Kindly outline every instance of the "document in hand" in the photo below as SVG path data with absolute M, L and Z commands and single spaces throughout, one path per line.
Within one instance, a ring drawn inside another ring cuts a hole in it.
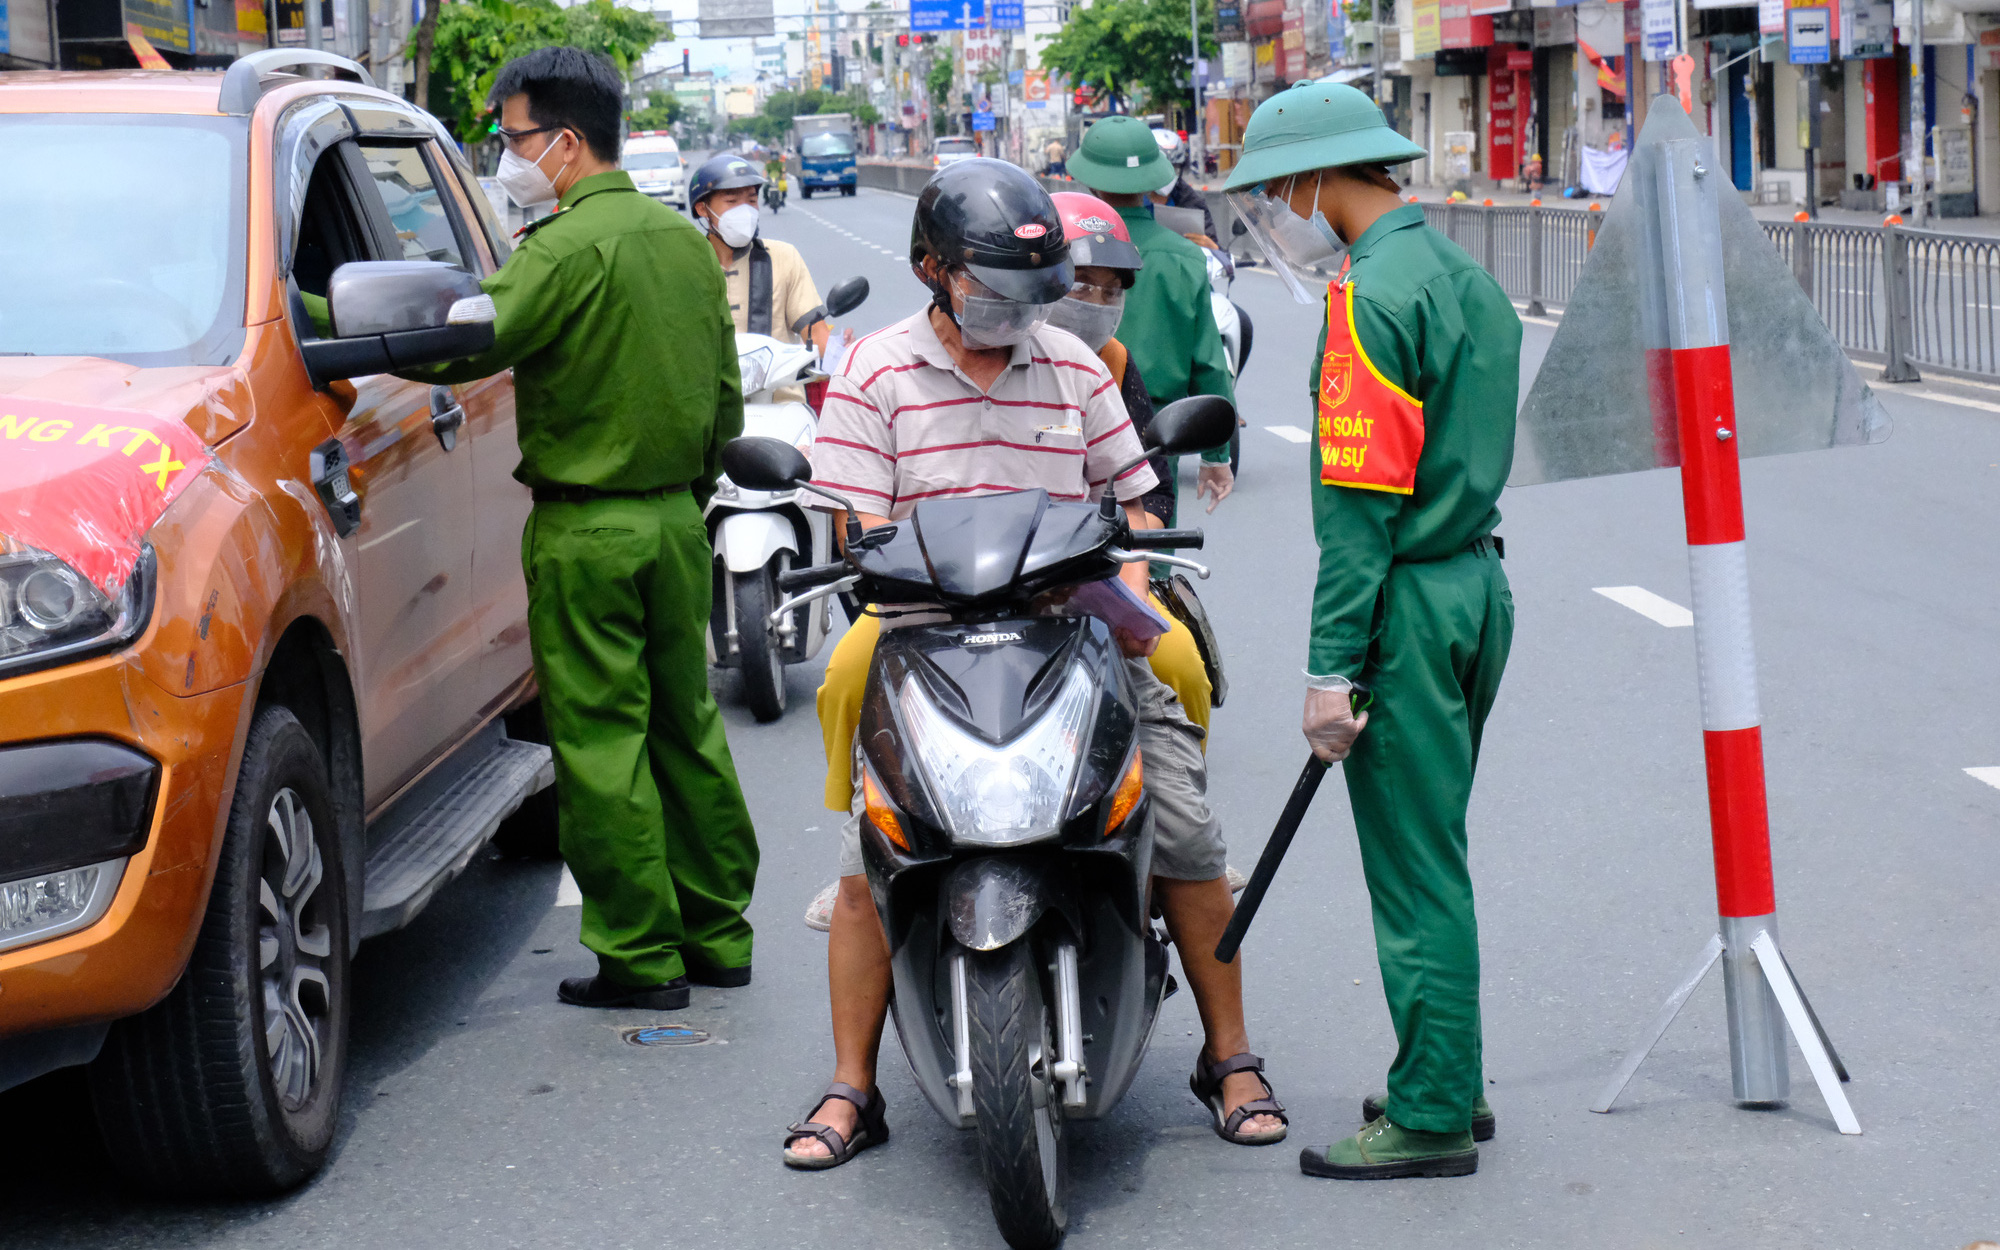
M 1171 621 L 1155 609 L 1118 577 L 1083 584 L 1073 591 L 1068 601 L 1073 609 L 1103 620 L 1115 629 L 1123 629 L 1141 642 L 1171 632 Z

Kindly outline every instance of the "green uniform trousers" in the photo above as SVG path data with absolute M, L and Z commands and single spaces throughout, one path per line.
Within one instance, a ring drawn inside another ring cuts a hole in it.
M 598 955 L 601 974 L 620 984 L 652 985 L 681 976 L 688 962 L 714 970 L 751 963 L 753 930 L 745 917 L 760 856 L 719 713 L 707 683 L 705 632 L 712 598 L 712 553 L 698 504 L 686 490 L 663 495 L 535 504 L 522 537 L 533 659 L 554 755 L 562 853 L 582 893 L 581 941 Z
M 1467 854 L 1466 814 L 1483 727 L 1497 693 L 1513 634 L 1513 601 L 1498 558 L 1467 552 L 1440 561 L 1392 564 L 1384 587 L 1380 619 L 1365 679 L 1374 694 L 1369 718 L 1344 767 L 1372 907 L 1380 970 L 1399 1048 L 1389 1074 L 1387 1114 L 1397 1125 L 1430 1132 L 1464 1132 L 1483 1080 L 1477 932 Z

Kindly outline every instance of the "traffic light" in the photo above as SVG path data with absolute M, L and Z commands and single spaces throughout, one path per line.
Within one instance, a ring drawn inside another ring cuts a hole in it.
M 682 71 L 684 76 L 691 73 L 690 64 L 690 49 L 684 48 L 682 52 Z

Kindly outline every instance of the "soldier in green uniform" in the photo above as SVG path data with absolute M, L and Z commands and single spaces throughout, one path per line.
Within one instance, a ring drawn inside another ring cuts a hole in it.
M 1372 904 L 1380 970 L 1399 1045 L 1385 1094 L 1363 1100 L 1364 1129 L 1349 1139 L 1301 1153 L 1301 1168 L 1310 1175 L 1357 1179 L 1471 1174 L 1494 1119 L 1483 1095 L 1477 933 L 1467 859 L 1466 812 L 1483 728 L 1499 685 L 1512 636 L 1513 604 L 1501 563 L 1496 502 L 1511 467 L 1521 339 L 1519 316 L 1497 282 L 1402 199 L 1388 168 L 1425 154 L 1391 129 L 1363 92 L 1330 84 L 1301 84 L 1262 103 L 1246 128 L 1242 159 L 1227 183 L 1236 209 L 1301 302 L 1320 303 L 1328 318 L 1307 379 L 1315 417 L 1311 491 L 1320 562 L 1308 653 L 1304 732 L 1316 755 L 1329 762 L 1342 759 Z
M 1143 194 L 1173 184 L 1179 176 L 1146 125 L 1136 118 L 1119 114 L 1093 123 L 1067 166 L 1069 173 L 1118 210 L 1143 261 L 1133 288 L 1127 291 L 1119 335 L 1156 406 L 1193 395 L 1212 394 L 1234 401 L 1233 381 L 1225 349 L 1214 318 L 1205 258 L 1196 244 L 1156 222 Z M 1227 446 L 1204 453 L 1197 481 L 1197 498 L 1213 496 L 1209 511 L 1232 491 L 1233 481 Z
M 518 204 L 557 208 L 528 228 L 505 265 L 484 284 L 497 309 L 496 344 L 480 357 L 420 371 L 424 380 L 464 382 L 513 366 L 521 462 L 515 473 L 536 499 L 522 539 L 533 661 L 555 758 L 561 850 L 583 896 L 581 941 L 598 956 L 598 975 L 563 980 L 559 997 L 578 1006 L 686 1007 L 693 983 L 739 987 L 749 982 L 753 930 L 745 918 L 759 855 L 719 714 L 707 684 L 705 632 L 710 612 L 712 555 L 701 512 L 717 481 L 721 447 L 742 431 L 742 403 L 732 323 L 720 269 L 705 238 L 686 218 L 641 194 L 616 164 L 623 90 L 614 70 L 585 51 L 559 47 L 536 50 L 503 66 L 492 89 L 506 146 L 498 178 Z

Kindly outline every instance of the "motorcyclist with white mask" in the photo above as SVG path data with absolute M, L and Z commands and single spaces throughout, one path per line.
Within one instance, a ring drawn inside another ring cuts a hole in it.
M 768 180 L 748 158 L 726 153 L 713 157 L 697 169 L 689 190 L 692 215 L 705 232 L 724 272 L 731 314 L 738 332 L 765 334 L 787 343 L 808 342 L 824 353 L 831 329 L 817 289 L 799 251 L 789 243 L 760 237 L 759 197 Z

